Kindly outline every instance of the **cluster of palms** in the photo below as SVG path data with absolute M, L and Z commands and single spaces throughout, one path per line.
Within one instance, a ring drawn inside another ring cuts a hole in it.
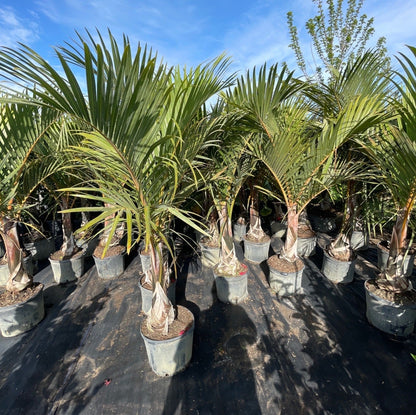
M 394 246 L 385 277 L 395 289 L 406 289 L 400 270 L 409 219 L 416 195 L 416 149 L 414 141 L 416 126 L 416 89 L 415 50 L 409 48 L 412 58 L 402 57 L 403 75 L 399 74 L 403 87 L 381 72 L 378 56 L 368 52 L 338 73 L 328 85 L 312 85 L 295 78 L 285 67 L 263 66 L 240 77 L 227 75 L 229 60 L 223 56 L 195 68 L 171 68 L 162 63 L 151 50 L 139 46 L 135 50 L 126 37 L 120 45 L 109 32 L 107 42 L 99 33 L 97 42 L 91 34 L 79 37 L 77 43 L 56 49 L 61 67 L 57 70 L 28 47 L 0 50 L 0 74 L 6 82 L 1 105 L 0 145 L 2 157 L 0 163 L 0 233 L 5 242 L 10 271 L 8 290 L 21 290 L 31 284 L 31 278 L 22 266 L 22 255 L 16 230 L 16 225 L 31 193 L 42 185 L 55 194 L 62 212 L 88 211 L 96 213 L 94 219 L 84 224 L 83 231 L 105 223 L 104 254 L 121 224 L 125 228 L 127 252 L 140 242 L 151 255 L 154 302 L 150 319 L 152 327 L 166 330 L 173 316 L 172 307 L 166 295 L 166 278 L 170 266 L 164 254 L 166 248 L 173 254 L 170 239 L 174 217 L 203 232 L 202 220 L 188 208 L 193 197 L 203 191 L 210 195 L 220 220 L 222 241 L 221 268 L 232 273 L 240 268 L 232 244 L 231 223 L 235 201 L 247 179 L 254 180 L 258 188 L 266 187 L 256 172 L 267 170 L 275 187 L 267 193 L 286 204 L 288 229 L 281 257 L 287 262 L 295 262 L 299 216 L 314 198 L 341 182 L 350 180 L 378 180 L 388 188 L 398 209 L 397 223 L 393 231 Z M 71 228 L 64 235 L 63 253 L 71 255 L 74 245 Z M 71 203 L 73 197 L 93 201 L 90 207 L 74 208 Z M 208 110 L 205 103 L 216 95 L 219 101 Z

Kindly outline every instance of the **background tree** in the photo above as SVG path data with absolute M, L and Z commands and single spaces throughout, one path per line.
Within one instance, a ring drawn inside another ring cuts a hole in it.
M 360 14 L 365 0 L 326 0 L 326 4 L 321 0 L 311 0 L 316 4 L 318 11 L 317 15 L 307 20 L 305 26 L 312 43 L 312 53 L 313 67 L 311 73 L 308 67 L 307 57 L 302 49 L 297 28 L 294 23 L 293 12 L 287 12 L 287 21 L 291 39 L 289 46 L 295 53 L 296 61 L 307 80 L 314 79 L 321 84 L 325 78 L 333 79 L 334 71 L 339 72 L 345 65 L 364 53 L 369 41 L 374 34 L 374 18 L 370 18 L 365 14 Z M 376 43 L 376 49 L 384 58 L 384 67 L 389 67 L 389 59 L 386 55 L 385 37 L 380 37 Z

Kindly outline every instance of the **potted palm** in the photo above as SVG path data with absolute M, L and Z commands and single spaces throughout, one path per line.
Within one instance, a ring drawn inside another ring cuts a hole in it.
M 385 116 L 383 102 L 376 93 L 352 96 L 346 105 L 341 108 L 336 118 L 322 118 L 322 114 L 319 110 L 316 118 L 316 108 L 297 92 L 301 88 L 298 82 L 294 83 L 283 68 L 277 77 L 276 68 L 272 68 L 269 75 L 264 67 L 257 78 L 253 76 L 252 81 L 247 80 L 247 86 L 239 85 L 243 94 L 249 97 L 246 101 L 246 110 L 252 120 L 252 126 L 258 130 L 258 139 L 252 142 L 253 153 L 267 166 L 280 189 L 287 211 L 288 228 L 284 246 L 280 255 L 274 255 L 268 260 L 271 287 L 281 295 L 297 293 L 300 289 L 304 263 L 298 258 L 297 247 L 299 217 L 311 201 L 328 188 L 354 174 L 357 168 L 346 160 L 336 157 L 337 149 L 353 136 L 362 133 Z M 346 79 L 348 71 L 357 72 L 361 71 L 362 76 L 368 76 L 369 68 L 377 59 L 368 53 L 339 75 L 341 80 Z M 319 91 L 303 87 L 305 92 L 314 99 Z M 321 96 L 320 101 L 323 107 L 329 98 L 325 95 Z M 284 97 L 277 101 L 271 98 L 276 96 Z
M 284 69 L 279 74 L 277 65 L 273 65 L 268 72 L 265 64 L 260 69 L 258 75 L 255 67 L 251 75 L 248 71 L 245 77 L 241 76 L 237 81 L 237 85 L 226 97 L 228 105 L 241 113 L 240 126 L 246 133 L 246 139 L 248 147 L 253 140 L 259 140 L 263 133 L 263 128 L 261 114 L 264 110 L 264 105 L 263 100 L 269 104 L 276 107 L 282 102 L 294 94 L 300 88 L 300 84 L 293 79 L 293 74 L 286 74 Z M 248 180 L 250 191 L 250 214 L 249 229 L 247 233 L 244 237 L 245 257 L 250 261 L 258 263 L 268 258 L 270 242 L 270 237 L 266 235 L 261 225 L 261 219 L 259 209 L 259 193 L 258 185 L 253 179 Z M 273 85 L 267 85 L 266 79 Z M 255 157 L 252 163 L 257 163 Z M 262 167 L 260 163 L 260 170 Z
M 255 168 L 252 157 L 247 152 L 246 135 L 240 129 L 241 112 L 232 110 L 225 105 L 221 108 L 223 113 L 218 116 L 217 124 L 222 126 L 216 128 L 219 145 L 213 148 L 205 178 L 219 218 L 220 230 L 219 234 L 220 244 L 220 251 L 218 261 L 213 268 L 217 296 L 221 302 L 240 303 L 247 295 L 247 281 L 248 269 L 246 265 L 240 262 L 237 256 L 234 243 L 232 221 L 234 207 L 238 195 L 247 178 L 251 176 Z
M 394 102 L 398 114 L 395 122 L 388 125 L 384 125 L 377 130 L 371 138 L 362 144 L 367 153 L 379 169 L 381 181 L 389 191 L 396 206 L 396 221 L 393 228 L 385 267 L 375 279 L 370 279 L 365 282 L 367 309 L 366 315 L 370 323 L 384 332 L 399 336 L 407 336 L 413 332 L 416 318 L 416 294 L 406 274 L 404 265 L 409 254 L 409 244 L 407 238 L 409 224 L 416 200 L 416 144 L 414 139 L 416 130 L 416 111 L 414 105 L 416 85 L 416 72 L 413 60 L 416 58 L 416 48 L 409 47 L 411 58 L 403 54 L 399 60 L 404 73 L 397 73 L 403 85 L 395 83 L 401 99 Z
M 33 283 L 33 267 L 29 266 L 31 259 L 24 250 L 18 233 L 17 226 L 22 213 L 27 206 L 27 199 L 40 183 L 40 178 L 37 171 L 32 169 L 33 148 L 45 137 L 45 132 L 54 121 L 56 113 L 48 109 L 42 110 L 31 105 L 13 104 L 11 98 L 3 97 L 4 102 L 10 102 L 1 105 L 0 122 L 0 150 L 4 157 L 0 165 L 0 235 L 4 242 L 7 262 L 6 285 L 5 290 L 0 293 L 0 329 L 4 337 L 16 336 L 32 328 L 40 322 L 44 315 L 43 292 L 43 284 Z M 17 100 L 23 100 L 20 93 Z
M 243 238 L 244 244 L 244 255 L 247 260 L 254 263 L 260 263 L 268 258 L 271 238 L 264 231 L 262 227 L 259 203 L 259 190 L 249 178 L 250 190 L 249 224 L 249 229 Z
M 127 252 L 143 238 L 152 258 L 151 270 L 153 290 L 152 309 L 141 328 L 152 368 L 158 374 L 171 375 L 184 368 L 189 363 L 192 347 L 193 317 L 189 310 L 180 306 L 174 308 L 166 295 L 168 269 L 163 254 L 164 248 L 171 250 L 166 232 L 172 218 L 176 217 L 195 227 L 190 215 L 180 207 L 199 182 L 198 168 L 205 161 L 199 157 L 202 147 L 206 145 L 205 122 L 201 108 L 207 99 L 229 85 L 232 78 L 224 78 L 228 60 L 222 56 L 205 65 L 183 71 L 179 68 L 171 69 L 159 63 L 153 53 L 140 45 L 134 51 L 127 37 L 123 37 L 123 44 L 119 46 L 113 36 L 109 33 L 111 47 L 107 46 L 101 34 L 98 44 L 89 32 L 84 39 L 80 34 L 77 44 L 57 49 L 57 54 L 63 69 L 62 76 L 32 50 L 24 47 L 17 51 L 1 51 L 0 56 L 0 70 L 14 79 L 35 84 L 33 101 L 41 103 L 47 100 L 47 104 L 77 124 L 79 134 L 83 137 L 82 144 L 71 148 L 74 159 L 83 161 L 92 175 L 85 185 L 61 190 L 85 198 L 97 201 L 101 204 L 87 209 L 99 213 L 83 229 L 102 222 L 114 213 L 109 236 L 110 241 L 119 223 L 125 223 Z M 72 63 L 85 70 L 86 94 L 82 93 L 81 87 L 71 67 Z M 161 345 L 171 344 L 172 348 L 169 353 L 161 353 Z
M 343 221 L 340 232 L 324 250 L 322 272 L 327 278 L 336 283 L 347 283 L 353 281 L 356 252 L 354 248 L 358 247 L 356 238 L 362 236 L 357 227 L 359 222 L 357 200 L 358 196 L 357 191 L 358 183 L 368 181 L 371 176 L 371 163 L 362 152 L 356 151 L 356 146 L 353 139 L 360 139 L 371 132 L 371 127 L 389 116 L 386 104 L 389 91 L 388 86 L 389 82 L 382 72 L 379 56 L 368 54 L 350 61 L 340 73 L 335 73 L 331 82 L 327 84 L 321 84 L 322 96 L 314 99 L 320 106 L 324 119 L 333 120 L 342 127 L 346 127 L 345 131 L 349 136 L 347 141 L 338 151 L 338 156 L 357 166 L 362 165 L 364 168 L 342 186 L 345 190 L 346 198 Z M 368 100 L 369 105 L 365 112 L 358 113 L 353 107 L 359 108 Z M 352 122 L 353 128 L 349 128 L 348 122 Z M 378 104 L 373 104 L 374 99 L 378 99 Z
M 381 273 L 374 279 L 370 279 L 365 282 L 367 309 L 367 317 L 370 323 L 381 330 L 399 336 L 407 336 L 413 332 L 416 315 L 416 293 L 413 289 L 404 267 L 409 251 L 409 246 L 407 238 L 408 228 L 415 201 L 416 172 L 415 168 L 416 158 L 416 146 L 404 130 L 395 126 L 387 126 L 377 131 L 380 133 L 364 147 L 380 169 L 381 178 L 390 192 L 396 205 L 396 221 L 393 227 L 391 239 L 388 244 L 387 259 L 386 264 L 380 269 Z
M 63 240 L 59 250 L 51 253 L 49 258 L 55 282 L 59 284 L 74 280 L 82 276 L 84 272 L 84 251 L 77 246 L 74 234 L 71 214 L 67 210 L 74 206 L 76 199 L 67 191 L 61 191 L 60 189 L 74 186 L 80 181 L 79 176 L 74 175 L 74 171 L 79 169 L 80 165 L 72 165 L 67 148 L 76 144 L 80 138 L 75 132 L 76 126 L 67 116 L 59 116 L 49 128 L 46 134 L 46 139 L 34 147 L 32 163 L 32 168 L 37 171 L 43 186 L 49 193 L 50 197 L 61 210 Z

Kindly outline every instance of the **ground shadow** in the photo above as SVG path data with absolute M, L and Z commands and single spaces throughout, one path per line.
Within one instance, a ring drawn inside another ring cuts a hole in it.
M 85 275 L 80 283 L 81 287 L 73 283 L 58 285 L 51 285 L 44 290 L 45 306 L 45 318 L 40 324 L 30 331 L 12 339 L 0 339 L 2 350 L 0 365 L 1 369 L 0 384 L 0 413 L 9 414 L 33 414 L 56 413 L 61 398 L 69 381 L 72 377 L 81 348 L 96 315 L 102 307 L 107 297 L 107 289 L 96 291 L 94 296 L 87 300 L 86 291 L 81 285 L 90 275 Z
M 196 305 L 185 301 L 182 303 L 193 311 L 196 317 L 192 363 L 187 370 L 172 377 L 166 398 L 163 413 L 164 415 L 181 414 L 261 414 L 256 392 L 256 385 L 248 349 L 253 344 L 257 341 L 257 329 L 243 308 L 239 305 L 225 304 L 218 301 L 215 294 L 215 285 L 211 289 L 212 303 L 206 310 L 200 311 Z
M 309 284 L 305 287 L 305 295 L 296 295 L 280 300 L 281 304 L 279 310 L 286 308 L 289 312 L 272 316 L 265 314 L 268 331 L 261 339 L 262 354 L 270 356 L 265 367 L 266 377 L 274 382 L 275 394 L 274 404 L 285 414 L 321 413 L 330 414 L 386 414 L 403 413 L 410 414 L 416 412 L 416 399 L 413 391 L 413 385 L 406 381 L 415 374 L 416 366 L 409 355 L 416 347 L 414 336 L 406 340 L 400 340 L 387 335 L 370 326 L 365 317 L 365 304 L 363 281 L 357 280 L 347 285 L 334 285 L 323 276 L 312 261 L 306 260 L 307 265 L 305 271 L 308 275 Z

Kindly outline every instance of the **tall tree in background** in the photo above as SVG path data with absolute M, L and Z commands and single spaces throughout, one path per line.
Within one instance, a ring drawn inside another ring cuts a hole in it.
M 320 0 L 312 0 L 318 8 L 318 14 L 307 21 L 305 26 L 312 42 L 312 73 L 310 73 L 309 63 L 301 47 L 297 28 L 294 23 L 292 11 L 287 13 L 287 21 L 291 38 L 289 46 L 295 53 L 297 64 L 307 79 L 318 81 L 319 83 L 330 82 L 334 75 L 334 71 L 339 72 L 345 65 L 364 53 L 369 40 L 374 34 L 374 18 L 370 18 L 365 14 L 360 14 L 364 0 Z M 386 39 L 382 37 L 377 40 L 375 48 L 385 57 L 385 66 L 389 67 L 389 60 L 386 55 L 387 51 L 385 44 Z

